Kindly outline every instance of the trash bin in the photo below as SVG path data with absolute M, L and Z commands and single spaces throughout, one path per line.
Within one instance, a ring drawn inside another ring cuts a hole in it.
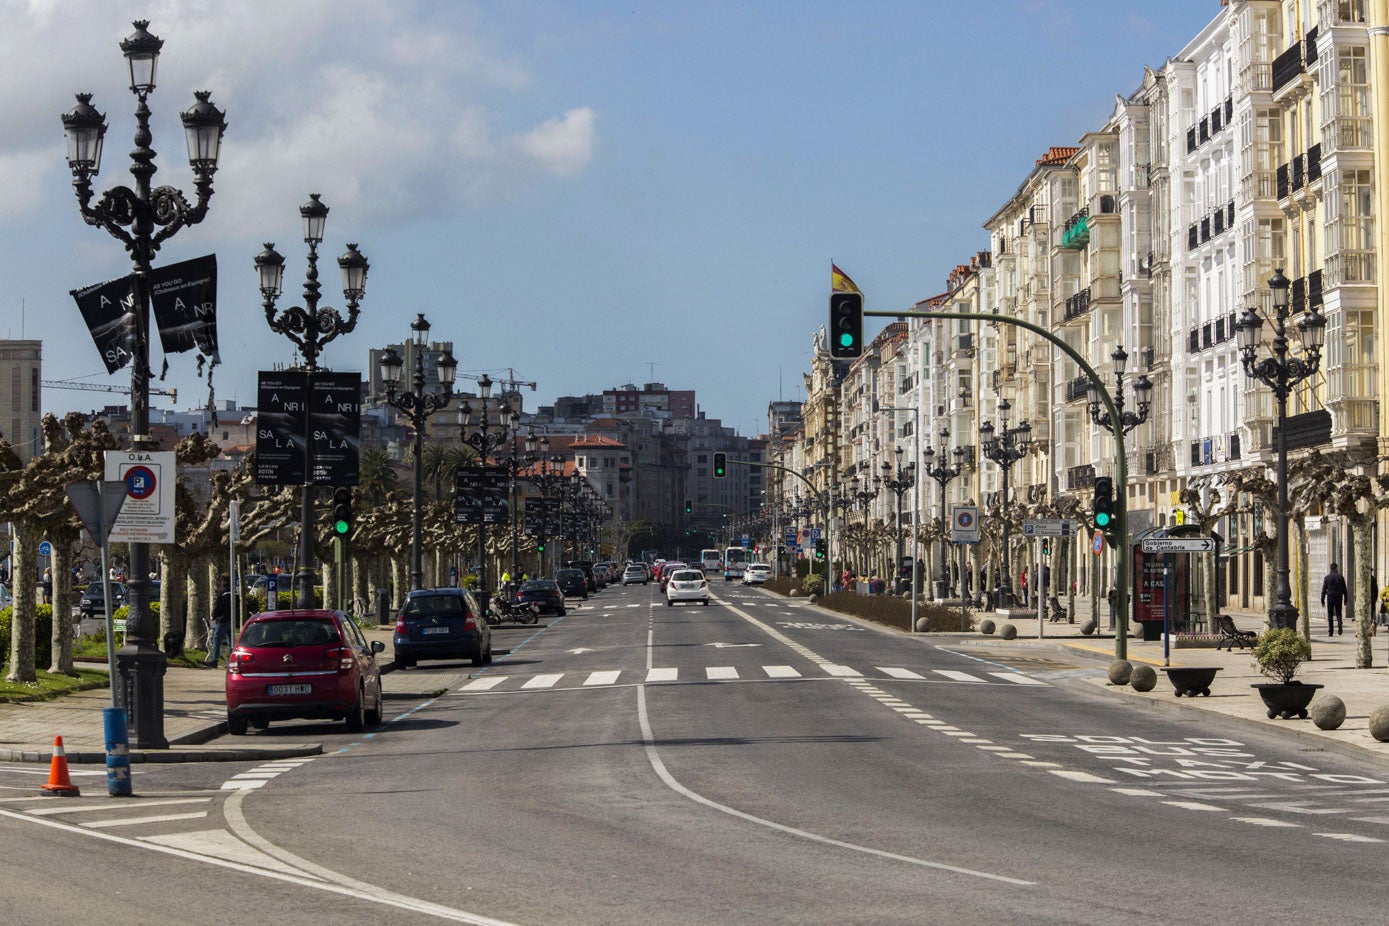
M 378 625 L 383 625 L 391 623 L 389 619 L 390 603 L 390 593 L 388 589 L 384 588 L 378 588 L 376 594 L 376 616 Z

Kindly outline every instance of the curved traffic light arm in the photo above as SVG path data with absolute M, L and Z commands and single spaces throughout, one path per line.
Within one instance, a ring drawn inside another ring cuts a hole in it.
M 1115 493 L 1116 534 L 1120 542 L 1114 545 L 1117 569 L 1115 659 L 1126 659 L 1129 604 L 1129 553 L 1125 548 L 1128 542 L 1127 519 L 1127 469 L 1123 428 L 1114 428 L 1117 489 Z M 1080 354 L 1063 340 L 1037 325 L 1001 314 L 966 313 L 906 310 L 895 311 L 865 310 L 864 315 L 890 318 L 953 319 L 1005 324 L 1023 328 L 1041 337 L 1059 349 L 1078 365 L 1093 386 L 1097 388 L 1101 402 L 1113 421 L 1121 421 L 1121 414 L 1103 380 Z
M 825 544 L 827 551 L 825 558 L 825 589 L 826 593 L 833 589 L 833 579 L 831 574 L 832 548 L 830 533 L 831 527 L 830 514 L 829 493 L 821 493 L 803 474 L 778 464 L 736 460 L 729 460 L 731 464 L 772 469 L 795 476 L 807 486 L 811 497 L 822 513 L 825 526 Z

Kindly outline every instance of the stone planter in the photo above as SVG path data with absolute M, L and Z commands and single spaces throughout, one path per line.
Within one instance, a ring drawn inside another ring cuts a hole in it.
M 1268 710 L 1267 715 L 1270 719 L 1275 718 L 1290 719 L 1295 716 L 1304 719 L 1308 717 L 1308 706 L 1323 684 L 1293 682 L 1288 684 L 1254 684 L 1250 687 L 1257 689 Z
M 1182 696 L 1193 697 L 1210 695 L 1210 686 L 1221 667 L 1164 667 L 1163 670 L 1173 685 L 1177 698 Z

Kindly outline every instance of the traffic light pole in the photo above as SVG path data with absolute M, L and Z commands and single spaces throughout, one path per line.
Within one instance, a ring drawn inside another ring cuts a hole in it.
M 1122 428 L 1115 428 L 1115 463 L 1117 488 L 1115 502 L 1116 537 L 1118 541 L 1114 546 L 1116 561 L 1116 616 L 1115 659 L 1126 659 L 1129 605 L 1129 564 L 1127 518 L 1127 465 Z M 1067 343 L 1044 328 L 1022 320 L 999 314 L 967 313 L 902 310 L 887 311 L 865 310 L 862 315 L 898 319 L 906 317 L 929 319 L 978 321 L 991 324 L 1005 324 L 1025 329 L 1041 337 L 1056 347 L 1076 363 L 1093 386 L 1112 421 L 1121 421 L 1121 414 L 1103 380 L 1083 357 Z
M 809 480 L 800 473 L 777 464 L 737 460 L 727 461 L 739 465 L 772 469 L 795 476 L 805 483 L 810 492 L 811 497 L 816 499 L 824 516 L 826 553 L 825 560 L 825 590 L 827 594 L 833 589 L 832 570 L 832 528 L 829 512 L 830 508 L 828 494 L 821 500 L 821 494 Z

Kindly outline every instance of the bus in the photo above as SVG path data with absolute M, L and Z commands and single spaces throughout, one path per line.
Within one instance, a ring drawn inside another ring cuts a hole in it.
M 720 571 L 723 566 L 723 554 L 721 550 L 717 548 L 709 548 L 701 550 L 699 564 L 706 576 L 712 575 Z
M 744 547 L 726 547 L 723 556 L 723 568 L 725 581 L 742 580 L 745 572 L 748 560 L 748 552 Z

